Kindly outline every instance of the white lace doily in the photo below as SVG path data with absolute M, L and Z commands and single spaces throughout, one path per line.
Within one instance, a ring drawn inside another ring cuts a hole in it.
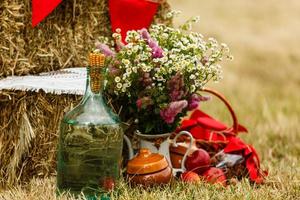
M 14 90 L 29 91 L 33 91 L 37 92 L 41 90 L 47 93 L 58 94 L 58 95 L 63 94 L 70 94 L 83 95 L 85 91 L 86 77 L 86 68 L 67 68 L 69 69 L 64 69 L 57 71 L 42 73 L 37 75 L 17 76 L 13 76 L 0 80 L 0 90 Z

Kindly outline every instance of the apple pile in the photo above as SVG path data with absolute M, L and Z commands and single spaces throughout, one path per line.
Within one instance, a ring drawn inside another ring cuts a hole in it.
M 226 181 L 227 179 L 222 169 L 214 167 L 211 166 L 211 159 L 208 153 L 208 152 L 203 149 L 198 149 L 188 156 L 185 162 L 186 172 L 182 173 L 181 176 L 181 180 L 185 182 L 192 183 L 200 182 L 201 180 L 202 179 L 209 183 L 215 184 L 214 183 L 220 184 L 224 186 L 226 186 Z

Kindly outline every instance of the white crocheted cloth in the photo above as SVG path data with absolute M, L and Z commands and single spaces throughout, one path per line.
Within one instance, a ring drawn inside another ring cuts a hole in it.
M 63 94 L 70 94 L 83 95 L 85 91 L 86 77 L 86 68 L 70 68 L 66 69 L 62 69 L 62 70 L 45 73 L 37 74 L 39 75 L 17 76 L 13 76 L 0 80 L 0 90 L 12 90 L 29 91 L 33 91 L 37 92 L 41 90 L 47 93 L 58 94 L 58 95 Z

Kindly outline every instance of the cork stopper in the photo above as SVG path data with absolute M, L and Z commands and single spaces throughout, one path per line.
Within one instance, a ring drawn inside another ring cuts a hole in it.
M 91 89 L 93 93 L 99 93 L 101 89 L 102 77 L 102 73 L 101 71 L 104 66 L 105 61 L 105 57 L 103 54 L 95 52 L 93 52 L 89 54 L 89 58 L 90 74 L 90 83 Z

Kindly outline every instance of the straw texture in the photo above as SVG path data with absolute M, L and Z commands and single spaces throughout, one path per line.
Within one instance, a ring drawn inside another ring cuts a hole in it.
M 0 182 L 2 186 L 9 185 L 21 181 L 28 181 L 34 176 L 39 177 L 43 177 L 55 174 L 56 147 L 59 125 L 61 119 L 65 112 L 78 103 L 80 97 L 73 95 L 69 95 L 59 96 L 50 94 L 30 92 L 20 92 L 2 91 L 0 94 L 0 128 L 1 132 L 0 137 Z
M 11 75 L 19 75 L 32 74 L 71 67 L 79 67 L 87 65 L 87 54 L 94 44 L 95 40 L 98 36 L 111 36 L 111 30 L 108 12 L 107 0 L 64 0 L 44 21 L 34 28 L 31 27 L 31 0 L 0 0 L 0 7 L 0 78 Z M 163 16 L 170 10 L 168 3 L 162 3 L 156 16 L 153 23 L 171 23 L 171 21 Z
M 65 68 L 86 66 L 88 52 L 93 47 L 95 39 L 99 36 L 111 36 L 107 0 L 65 0 L 40 24 L 35 28 L 31 28 L 31 0 L 0 0 L 0 78 L 12 75 L 20 75 L 33 74 Z M 28 182 L 33 177 L 46 177 L 55 174 L 56 156 L 56 149 L 59 123 L 65 112 L 69 110 L 79 102 L 80 97 L 75 95 L 61 95 L 47 94 L 43 92 L 0 91 L 0 187 L 10 186 L 16 183 Z M 161 5 L 153 23 L 164 23 L 169 24 L 173 21 L 164 17 L 171 7 L 165 1 Z

